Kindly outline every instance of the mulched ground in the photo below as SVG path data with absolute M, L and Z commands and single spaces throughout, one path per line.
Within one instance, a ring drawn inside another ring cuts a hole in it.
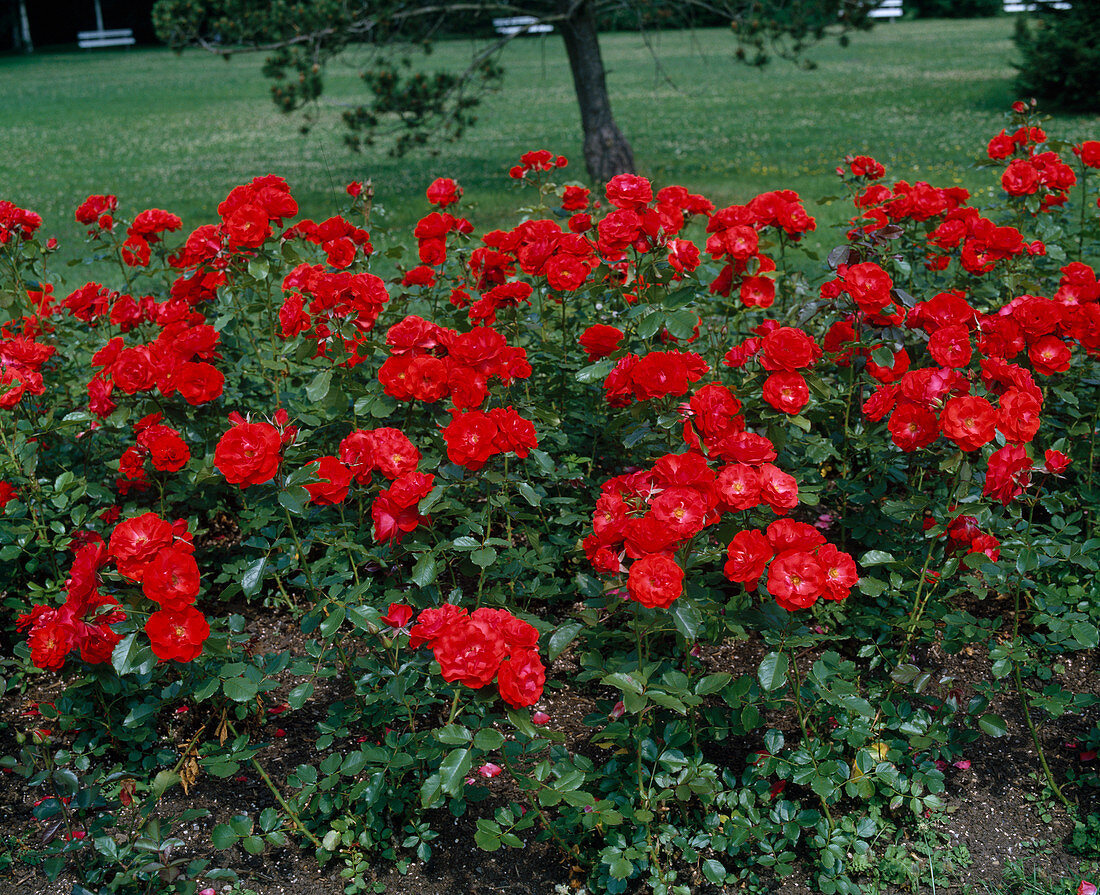
M 932 819 L 921 833 L 906 825 L 904 835 L 916 856 L 921 842 L 935 841 L 942 856 L 961 856 L 949 878 L 937 878 L 937 893 L 962 893 L 970 886 L 982 893 L 982 882 L 997 882 L 1010 862 L 1022 860 L 1052 880 L 1065 879 L 1065 892 L 1072 893 L 1088 866 L 1063 848 L 1073 824 L 1059 805 L 1039 798 L 1038 764 L 1017 699 L 1009 693 L 991 708 L 1008 722 L 1008 735 L 999 739 L 981 738 L 967 755 L 969 769 L 947 769 L 946 813 Z M 441 895 L 460 892 L 568 895 L 582 889 L 583 878 L 552 844 L 535 842 L 530 830 L 525 847 L 484 854 L 472 843 L 476 812 L 491 812 L 491 803 L 484 803 L 459 820 L 442 811 L 432 821 L 438 833 L 430 863 L 412 862 L 404 876 L 382 861 L 369 871 L 379 890 L 394 895 Z M 232 867 L 247 887 L 260 895 L 343 895 L 347 881 L 340 876 L 341 860 L 320 868 L 309 849 L 284 848 L 253 857 L 239 848 L 217 853 L 210 844 L 210 829 L 238 813 L 256 814 L 275 802 L 267 788 L 249 768 L 233 779 L 201 778 L 186 797 L 177 787 L 164 798 L 162 816 L 170 817 L 187 807 L 207 809 L 211 815 L 173 832 L 186 842 L 183 854 L 210 858 L 215 865 Z M 260 760 L 277 784 L 299 763 L 311 761 L 316 719 L 306 710 L 274 717 L 256 733 L 271 740 Z M 40 834 L 30 811 L 36 795 L 22 790 L 17 777 L 0 773 L 0 855 L 34 845 Z M 1068 746 L 1081 738 L 1096 719 L 1067 715 L 1043 727 L 1044 746 L 1059 779 L 1080 766 L 1079 749 Z M 989 678 L 989 658 L 975 648 L 950 657 L 932 649 L 922 656 L 922 667 L 954 677 L 964 699 L 975 682 Z M 548 693 L 543 707 L 576 748 L 593 732 L 580 721 L 594 705 L 568 686 Z M 28 704 L 50 698 L 50 684 L 44 674 L 26 695 L 7 694 L 0 706 L 0 755 L 15 754 L 14 730 L 27 726 L 20 713 Z M 30 866 L 16 862 L 6 884 L 0 868 L 0 891 L 31 895 L 70 895 L 73 881 L 65 876 L 51 883 Z M 250 627 L 263 650 L 298 649 L 302 641 L 291 619 L 254 614 Z M 750 641 L 725 644 L 704 657 L 707 664 L 736 674 L 753 670 L 764 652 L 761 644 Z M 1096 656 L 1080 654 L 1067 661 L 1063 681 L 1074 691 L 1100 694 L 1100 672 Z M 787 895 L 809 895 L 811 888 L 798 877 L 775 883 L 772 890 Z M 733 767 L 760 745 L 730 748 L 721 758 Z M 175 742 L 185 742 L 191 732 L 185 715 L 169 733 Z M 569 680 L 570 660 L 567 653 L 554 670 L 557 680 Z M 492 782 L 506 802 L 509 786 L 503 776 Z M 885 888 L 883 892 L 915 891 L 909 886 Z M 714 887 L 703 884 L 692 890 L 713 893 Z M 1100 803 L 1085 808 L 1100 812 Z

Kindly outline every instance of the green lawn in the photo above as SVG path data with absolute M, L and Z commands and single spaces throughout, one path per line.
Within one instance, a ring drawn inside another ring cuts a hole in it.
M 506 86 L 482 105 L 479 122 L 462 142 L 404 159 L 389 159 L 381 150 L 354 155 L 341 144 L 338 110 L 356 94 L 354 68 L 342 63 L 329 80 L 325 122 L 306 136 L 269 101 L 258 55 L 240 56 L 227 62 L 195 50 L 179 57 L 166 50 L 43 53 L 31 58 L 0 58 L 0 196 L 42 212 L 50 232 L 68 232 L 73 207 L 89 192 L 115 192 L 129 213 L 154 205 L 180 213 L 189 227 L 211 219 L 217 202 L 235 184 L 268 172 L 286 176 L 307 215 L 324 216 L 336 209 L 342 187 L 350 179 L 372 178 L 390 224 L 404 225 L 424 210 L 423 190 L 434 175 L 454 175 L 481 209 L 477 224 L 499 224 L 515 202 L 505 171 L 525 148 L 549 148 L 575 159 L 567 173 L 583 180 L 578 116 L 561 41 L 553 37 L 517 40 L 506 55 Z M 676 181 L 724 203 L 768 189 L 790 187 L 814 197 L 833 191 L 837 161 L 847 152 L 873 154 L 888 166 L 890 176 L 972 186 L 989 183 L 989 176 L 969 169 L 1013 98 L 1009 17 L 983 20 L 905 22 L 881 25 L 845 49 L 827 44 L 812 52 L 818 70 L 804 72 L 780 60 L 761 72 L 733 62 L 734 41 L 723 31 L 665 32 L 654 36 L 661 64 L 676 85 L 666 82 L 638 34 L 607 34 L 602 40 L 616 116 L 633 143 L 640 170 L 662 185 Z M 1069 138 L 1100 137 L 1100 117 L 1061 117 L 1056 130 Z M 468 43 L 441 44 L 435 59 L 460 61 L 470 54 Z

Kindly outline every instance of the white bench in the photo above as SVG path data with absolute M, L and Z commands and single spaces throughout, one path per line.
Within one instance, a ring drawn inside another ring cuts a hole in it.
M 878 5 L 867 14 L 869 18 L 878 19 L 893 19 L 901 17 L 904 13 L 903 4 L 903 0 L 883 0 Z
M 100 29 L 96 30 L 78 32 L 78 47 L 83 48 L 96 48 L 116 46 L 128 46 L 136 44 L 132 29 L 118 29 L 108 30 Z
M 1008 13 L 1031 12 L 1035 11 L 1041 7 L 1051 7 L 1057 9 L 1067 9 L 1071 8 L 1071 4 L 1067 2 L 1042 3 L 1030 2 L 1018 2 L 1018 0 L 1004 0 L 1003 5 L 1004 11 Z
M 522 33 L 529 34 L 545 34 L 553 31 L 553 26 L 545 23 L 539 23 L 539 18 L 532 16 L 519 16 L 507 18 L 493 18 L 493 25 L 497 33 L 503 36 L 514 36 Z

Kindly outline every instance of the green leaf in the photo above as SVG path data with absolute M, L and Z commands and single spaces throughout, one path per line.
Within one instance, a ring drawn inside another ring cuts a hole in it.
M 1007 735 L 1007 726 L 1005 720 L 994 714 L 988 713 L 978 718 L 978 722 L 980 729 L 992 737 L 1001 737 Z
M 436 731 L 434 735 L 436 739 L 445 744 L 450 745 L 462 745 L 470 742 L 471 736 L 469 729 L 464 726 L 457 724 L 449 724 Z
M 583 628 L 582 624 L 575 622 L 570 622 L 561 625 L 551 634 L 548 643 L 547 655 L 550 662 L 556 660 L 575 639 Z
M 637 695 L 641 695 L 643 691 L 643 685 L 635 678 L 627 674 L 618 672 L 608 675 L 602 679 L 602 683 L 616 688 L 625 693 L 633 693 Z
M 332 370 L 323 370 L 315 376 L 306 389 L 306 395 L 309 400 L 314 403 L 318 403 L 322 401 L 328 393 L 331 384 Z
M 266 555 L 255 561 L 246 569 L 241 581 L 242 591 L 246 597 L 251 597 L 257 593 L 261 585 L 268 560 Z
M 444 760 L 440 767 L 439 774 L 443 791 L 456 797 L 461 793 L 463 782 L 470 772 L 472 764 L 472 757 L 471 750 L 459 748 L 452 751 Z
M 575 375 L 575 379 L 582 384 L 588 384 L 593 382 L 602 381 L 610 372 L 615 363 L 606 357 L 594 363 L 581 368 Z
M 708 675 L 700 680 L 696 685 L 695 690 L 696 695 L 703 696 L 714 693 L 723 688 L 732 680 L 732 676 L 728 673 L 722 672 Z
M 156 658 L 147 641 L 138 639 L 138 631 L 126 636 L 117 644 L 112 652 L 112 665 L 119 676 L 148 673 L 156 663 Z
M 896 561 L 892 554 L 883 551 L 875 550 L 870 550 L 863 554 L 860 560 L 861 566 L 868 566 L 890 564 Z
M 688 597 L 681 597 L 671 604 L 670 609 L 676 628 L 688 643 L 694 643 L 698 638 L 700 628 L 704 620 L 703 615 L 700 611 L 696 602 Z
M 121 639 L 115 646 L 112 652 L 112 664 L 118 676 L 126 676 L 135 666 L 135 662 L 139 649 L 137 641 L 137 631 Z
M 223 691 L 228 698 L 240 703 L 244 703 L 253 699 L 258 694 L 258 685 L 254 682 L 244 677 L 234 677 L 223 681 Z
M 279 504 L 295 515 L 303 515 L 305 510 L 305 502 L 308 498 L 309 494 L 304 487 L 294 487 L 279 492 L 278 499 Z
M 434 582 L 442 565 L 436 559 L 433 553 L 423 553 L 412 570 L 411 579 L 419 588 L 424 588 Z
M 694 330 L 699 321 L 699 316 L 693 309 L 680 309 L 666 317 L 666 328 L 671 336 L 682 340 L 689 339 L 694 334 Z
M 499 731 L 490 728 L 486 728 L 479 731 L 475 736 L 473 742 L 474 746 L 484 751 L 489 752 L 497 750 L 504 744 L 505 740 L 504 736 Z
M 497 557 L 497 551 L 492 547 L 484 547 L 471 552 L 470 557 L 471 561 L 480 568 L 485 569 L 492 565 L 495 561 Z
M 435 806 L 439 803 L 442 792 L 441 775 L 437 772 L 427 777 L 422 785 L 420 790 L 421 806 L 424 808 L 430 808 Z
M 786 653 L 772 652 L 763 659 L 758 670 L 758 678 L 765 691 L 773 691 L 783 686 L 786 681 L 789 662 Z
M 312 695 L 314 691 L 314 685 L 312 681 L 306 681 L 294 687 L 288 694 L 287 702 L 291 709 L 298 710 L 302 708 L 305 703 Z
M 894 352 L 889 346 L 881 345 L 873 350 L 871 354 L 871 358 L 874 363 L 880 366 L 888 368 L 892 368 L 894 363 Z
M 713 884 L 719 886 L 724 883 L 726 875 L 726 871 L 722 863 L 714 859 L 708 859 L 703 862 L 702 871 L 707 880 Z
M 1075 640 L 1085 649 L 1091 649 L 1096 647 L 1100 641 L 1096 627 L 1088 622 L 1076 622 L 1071 627 L 1071 632 Z
M 858 587 L 862 593 L 873 598 L 881 595 L 887 588 L 887 584 L 879 579 L 871 577 L 861 577 L 858 582 Z
M 540 506 L 541 498 L 531 485 L 525 482 L 521 482 L 517 486 L 518 491 L 531 506 L 536 507 Z
M 238 834 L 226 823 L 222 823 L 215 826 L 211 834 L 212 843 L 216 849 L 221 850 L 227 849 L 235 845 L 239 838 Z
M 646 339 L 650 338 L 656 334 L 664 323 L 664 313 L 661 311 L 655 311 L 643 319 L 639 325 L 637 332 L 639 338 Z
M 346 609 L 341 605 L 335 604 L 324 619 L 320 624 L 318 629 L 324 639 L 329 639 L 335 636 L 336 633 L 346 618 Z

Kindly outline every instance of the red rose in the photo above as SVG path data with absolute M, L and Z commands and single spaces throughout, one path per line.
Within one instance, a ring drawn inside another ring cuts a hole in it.
M 516 650 L 500 664 L 498 672 L 498 686 L 501 697 L 515 708 L 524 708 L 532 705 L 541 698 L 546 679 L 544 666 L 536 650 L 532 649 Z
M 451 178 L 437 178 L 428 188 L 426 192 L 427 199 L 431 204 L 444 208 L 457 203 L 463 192 L 461 187 Z
M 808 608 L 824 593 L 826 577 L 821 565 L 813 555 L 802 551 L 787 551 L 776 557 L 771 564 L 766 585 L 768 591 L 780 606 L 789 611 Z
M 1029 484 L 1032 462 L 1023 446 L 1010 444 L 994 452 L 989 458 L 983 491 L 983 495 L 1007 505 L 1024 491 Z
M 474 689 L 478 689 L 492 682 L 507 654 L 507 647 L 502 635 L 485 619 L 470 616 L 459 620 L 447 627 L 433 643 L 432 649 L 444 679 L 449 682 L 457 682 Z
M 999 404 L 997 427 L 1009 442 L 1021 443 L 1031 441 L 1039 429 L 1040 423 L 1041 401 L 1035 394 L 1018 389 L 1012 388 L 1001 396 Z
M 798 505 L 798 487 L 794 477 L 770 463 L 765 463 L 760 467 L 761 481 L 761 496 L 764 502 L 768 504 L 777 515 L 783 515 Z
M 457 624 L 468 616 L 467 610 L 452 604 L 447 603 L 439 607 L 426 609 L 420 612 L 414 625 L 410 631 L 410 646 L 414 648 L 421 646 L 431 647 L 438 638 L 453 625 Z
M 849 554 L 839 551 L 833 544 L 824 544 L 818 549 L 816 557 L 825 574 L 823 598 L 830 600 L 843 600 L 847 598 L 852 587 L 858 583 L 859 577 L 855 562 Z
M 471 471 L 477 471 L 498 451 L 496 444 L 499 433 L 498 425 L 486 414 L 477 410 L 455 415 L 450 423 L 443 431 L 443 436 L 447 446 L 447 456 L 451 462 L 464 466 Z
M 1071 356 L 1071 351 L 1064 341 L 1053 335 L 1046 335 L 1037 340 L 1029 349 L 1028 356 L 1036 372 L 1045 376 L 1049 376 L 1066 371 L 1070 368 Z
M 763 387 L 763 399 L 774 408 L 790 415 L 798 414 L 809 402 L 809 390 L 805 379 L 798 372 L 779 372 L 771 374 L 765 381 Z
M 1002 186 L 1009 195 L 1016 196 L 1029 195 L 1035 193 L 1039 186 L 1039 173 L 1029 159 L 1014 159 L 1002 175 Z
M 821 350 L 812 337 L 800 329 L 791 327 L 778 327 L 767 334 L 762 340 L 760 358 L 762 366 L 769 371 L 782 371 L 793 372 L 813 365 L 821 356 Z
M 200 576 L 198 566 L 192 554 L 178 546 L 171 546 L 159 551 L 149 565 L 142 579 L 143 592 L 148 599 L 161 604 L 162 608 L 177 612 L 192 604 L 197 596 L 200 585 Z
M 172 544 L 174 535 L 172 525 L 151 511 L 119 523 L 110 536 L 108 553 L 115 561 L 120 574 L 133 581 L 141 581 L 148 566 L 162 549 Z
M 627 588 L 631 598 L 649 608 L 666 608 L 682 594 L 684 571 L 674 560 L 661 552 L 641 557 L 630 566 L 628 577 Z
M 774 552 L 767 539 L 761 531 L 754 529 L 738 532 L 733 538 L 727 548 L 727 561 L 724 565 L 724 574 L 730 580 L 744 584 L 749 589 L 755 588 L 756 583 L 763 574 L 767 563 L 774 557 Z
M 175 369 L 172 379 L 173 388 L 193 407 L 211 401 L 221 396 L 224 385 L 224 375 L 210 363 L 189 361 L 181 364 Z
M 936 363 L 943 367 L 960 368 L 969 364 L 972 356 L 972 349 L 969 329 L 963 325 L 951 325 L 940 328 L 933 333 L 929 341 L 928 348 L 929 352 Z
M 742 462 L 724 466 L 717 477 L 717 489 L 720 498 L 729 509 L 736 511 L 752 509 L 760 504 L 761 478 L 756 469 Z
M 282 438 L 278 430 L 268 423 L 257 423 L 243 422 L 237 424 L 223 435 L 216 446 L 214 460 L 215 465 L 229 483 L 239 485 L 242 490 L 252 485 L 265 483 L 275 478 L 281 459 Z
M 323 456 L 310 463 L 319 481 L 309 482 L 304 486 L 310 495 L 310 502 L 316 505 L 328 505 L 339 504 L 346 500 L 353 472 L 336 456 Z
M 145 630 L 150 639 L 150 644 L 159 661 L 164 662 L 171 660 L 190 662 L 201 653 L 203 644 L 210 633 L 210 626 L 203 614 L 191 605 L 181 610 L 162 609 L 152 614 L 146 623 Z
M 932 444 L 939 436 L 939 423 L 934 413 L 912 402 L 905 402 L 897 406 L 890 418 L 888 425 L 888 430 L 896 446 L 907 453 Z
M 413 612 L 412 608 L 408 605 L 397 603 L 390 603 L 386 614 L 379 618 L 385 624 L 393 628 L 402 628 L 406 626 L 412 618 Z
M 940 426 L 944 435 L 952 440 L 964 451 L 972 451 L 978 449 L 992 440 L 995 434 L 997 419 L 997 411 L 987 399 L 976 396 L 956 396 L 947 401 L 940 416 Z
M 580 345 L 587 353 L 589 362 L 608 356 L 617 350 L 624 336 L 623 331 L 615 327 L 601 324 L 596 324 L 587 328 L 578 340 Z

